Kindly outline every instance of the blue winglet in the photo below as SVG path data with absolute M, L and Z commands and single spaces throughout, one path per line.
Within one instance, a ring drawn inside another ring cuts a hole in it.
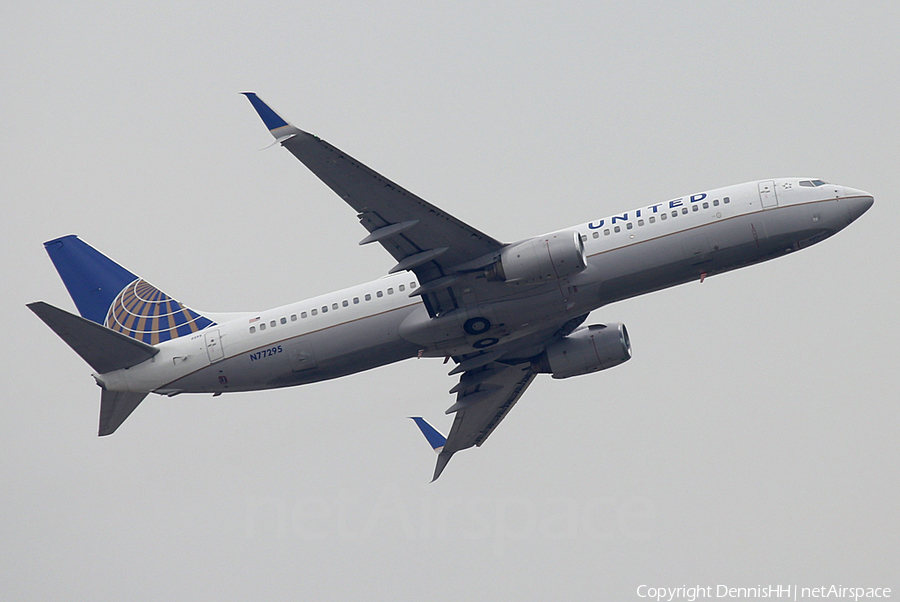
M 290 125 L 286 121 L 275 112 L 253 92 L 242 92 L 241 94 L 245 95 L 251 103 L 261 118 L 268 129 L 271 131 Z
M 435 452 L 440 453 L 446 442 L 446 438 L 429 424 L 422 417 L 410 417 L 417 425 Z

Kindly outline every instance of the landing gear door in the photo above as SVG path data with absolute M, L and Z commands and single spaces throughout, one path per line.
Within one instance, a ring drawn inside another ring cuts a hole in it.
M 317 363 L 311 342 L 301 340 L 291 344 L 287 349 L 289 356 L 292 371 L 296 373 L 315 368 L 317 367 Z
M 763 208 L 777 207 L 778 204 L 774 181 L 763 181 L 758 184 L 759 194 L 761 202 Z
M 210 363 L 214 363 L 224 358 L 224 349 L 221 341 L 219 329 L 213 329 L 205 333 L 205 343 Z

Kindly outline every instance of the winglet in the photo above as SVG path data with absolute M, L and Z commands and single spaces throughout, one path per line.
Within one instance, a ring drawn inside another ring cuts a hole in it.
M 246 96 L 272 135 L 279 141 L 286 139 L 301 132 L 285 120 L 273 110 L 253 92 L 240 92 Z
M 436 453 L 440 453 L 442 450 L 446 442 L 446 438 L 439 432 L 435 429 L 421 417 L 409 417 L 414 421 Z
M 452 453 L 445 453 L 443 449 L 447 439 L 421 417 L 410 417 L 417 425 L 435 452 L 439 454 L 432 482 L 438 478 L 452 455 Z

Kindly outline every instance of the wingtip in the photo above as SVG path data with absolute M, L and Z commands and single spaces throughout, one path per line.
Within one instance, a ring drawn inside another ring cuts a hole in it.
M 444 447 L 446 443 L 446 438 L 421 417 L 408 417 L 414 421 L 434 451 L 439 454 L 433 477 L 431 482 L 434 482 L 440 475 L 453 454 L 444 451 Z
M 292 126 L 265 103 L 255 92 L 249 91 L 239 93 L 247 98 L 262 120 L 271 133 L 277 138 L 286 134 L 295 133 L 296 128 Z
M 445 453 L 443 452 L 439 454 L 435 468 L 434 475 L 431 482 L 435 481 L 439 478 L 449 461 L 453 454 L 451 453 Z
M 408 417 L 414 421 L 434 451 L 440 453 L 446 442 L 446 437 L 435 429 L 426 421 L 421 417 Z

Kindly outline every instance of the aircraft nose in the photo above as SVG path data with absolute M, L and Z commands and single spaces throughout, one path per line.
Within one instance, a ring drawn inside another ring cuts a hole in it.
M 851 222 L 856 220 L 874 204 L 874 197 L 870 194 L 864 191 L 845 187 L 845 193 Z

